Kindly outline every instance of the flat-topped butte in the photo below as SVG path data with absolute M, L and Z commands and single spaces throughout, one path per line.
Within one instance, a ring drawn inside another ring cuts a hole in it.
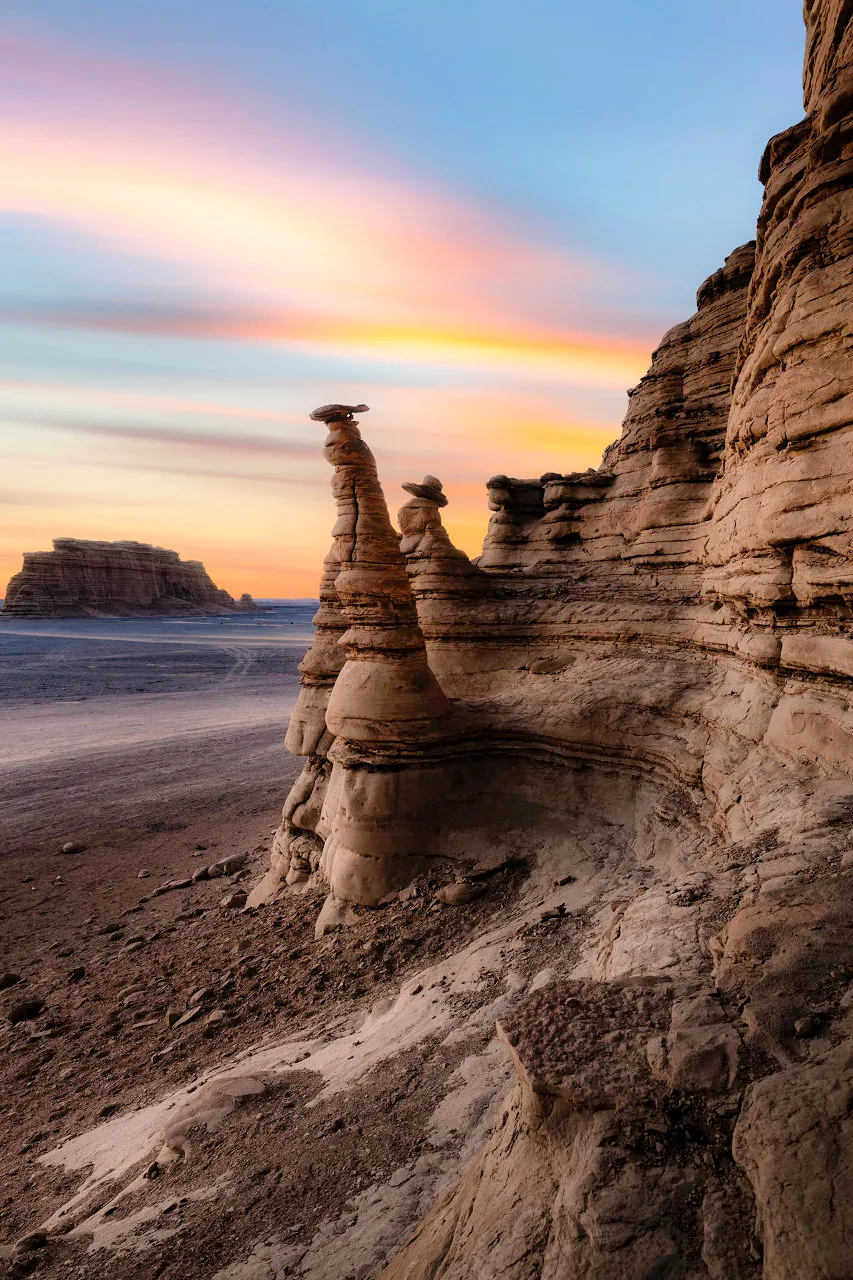
M 228 613 L 237 607 L 230 593 L 216 586 L 200 561 L 182 560 L 176 551 L 134 541 L 92 541 L 70 538 L 56 538 L 51 551 L 25 552 L 22 569 L 8 583 L 3 612 L 12 616 L 37 618 L 170 615 L 198 615 Z

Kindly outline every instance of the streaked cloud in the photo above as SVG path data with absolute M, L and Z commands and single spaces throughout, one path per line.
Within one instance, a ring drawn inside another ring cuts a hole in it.
M 584 332 L 580 319 L 593 303 L 612 298 L 608 329 L 615 328 L 627 269 L 579 254 L 508 214 L 385 170 L 375 157 L 352 162 L 348 140 L 313 139 L 307 149 L 304 119 L 267 136 L 265 150 L 246 145 L 245 111 L 221 94 L 211 119 L 211 90 L 175 82 L 143 66 L 92 60 L 51 47 L 44 52 L 52 88 L 41 109 L 9 110 L 0 143 L 4 207 L 19 214 L 45 218 L 141 254 L 176 262 L 201 286 L 233 296 L 227 315 L 207 304 L 202 311 L 83 307 L 53 314 L 57 320 L 179 335 L 235 337 L 364 349 L 392 359 L 551 363 L 574 360 L 567 377 L 591 361 L 600 377 L 613 365 L 636 363 L 647 335 Z M 42 89 L 45 78 L 38 46 L 19 39 L 7 56 L 16 66 L 0 100 L 31 102 L 28 76 Z M 245 308 L 249 299 L 267 299 L 267 310 Z M 125 80 L 131 92 L 115 93 L 115 83 Z
M 168 477 L 215 481 L 231 486 L 270 486 L 284 491 L 289 486 L 329 491 L 329 477 L 325 475 L 293 475 L 272 470 L 255 472 L 233 468 L 223 469 L 192 462 L 170 461 L 156 462 L 153 457 L 111 459 L 92 450 L 67 453 L 60 456 L 63 467 L 85 469 L 91 476 L 101 471 L 148 472 Z M 86 489 L 71 496 L 64 493 L 33 490 L 25 495 L 13 490 L 0 493 L 0 504 L 37 506 L 49 503 L 54 508 L 58 505 L 113 506 L 124 499 L 94 494 Z M 16 462 L 34 464 L 41 461 L 40 454 L 17 453 Z
M 78 435 L 102 437 L 126 443 L 138 441 L 148 444 L 176 446 L 185 448 L 221 451 L 243 455 L 266 455 L 271 457 L 316 459 L 318 449 L 306 440 L 277 439 L 243 432 L 231 434 L 183 429 L 171 426 L 147 425 L 134 422 L 108 423 L 74 419 L 74 415 L 53 416 L 47 413 L 32 414 L 21 420 L 21 425 Z
M 67 490 L 46 490 L 42 488 L 29 490 L 2 488 L 0 492 L 0 508 L 23 507 L 43 508 L 48 503 L 55 509 L 98 506 L 111 507 L 115 505 L 116 499 L 105 496 L 96 496 L 86 493 L 74 493 Z M 157 505 L 157 499 L 147 499 L 143 505 Z
M 512 326 L 447 320 L 443 325 L 420 325 L 387 319 L 379 323 L 366 318 L 349 320 L 336 315 L 298 314 L 209 306 L 203 311 L 177 307 L 159 310 L 148 306 L 0 306 L 0 322 L 26 323 L 179 338 L 254 341 L 310 350 L 365 361 L 460 367 L 497 372 L 506 377 L 543 378 L 568 384 L 620 387 L 636 379 L 648 363 L 649 343 L 644 339 Z

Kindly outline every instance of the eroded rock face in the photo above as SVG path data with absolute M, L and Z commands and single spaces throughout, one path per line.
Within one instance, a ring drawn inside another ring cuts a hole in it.
M 135 542 L 99 542 L 64 538 L 54 539 L 52 552 L 25 553 L 22 571 L 9 580 L 3 611 L 16 616 L 37 617 L 84 617 L 224 613 L 236 607 L 230 594 L 216 587 L 199 561 L 182 561 L 177 552 Z
M 707 590 L 747 608 L 786 614 L 794 610 L 814 611 L 821 621 L 836 627 L 846 619 L 853 594 L 853 534 L 849 496 L 853 464 L 853 211 L 849 194 L 853 157 L 853 57 L 849 6 L 840 2 L 807 4 L 808 43 L 805 72 L 806 119 L 770 141 L 759 168 L 765 192 L 758 228 L 756 261 L 729 420 L 723 475 L 714 495 L 715 508 L 708 548 Z
M 737 249 L 697 293 L 697 314 L 666 334 L 640 384 L 630 392 L 630 403 L 620 440 L 609 448 L 600 469 L 570 474 L 549 473 L 529 481 L 500 476 L 488 480 L 489 507 L 494 511 L 478 566 L 485 569 L 533 574 L 573 572 L 625 577 L 644 571 L 662 572 L 685 593 L 695 593 L 708 535 L 708 505 L 723 453 L 736 357 L 743 331 L 755 246 L 751 243 Z
M 838 1279 L 848 1271 L 852 1237 L 847 1093 L 853 1037 L 851 854 L 853 843 L 853 503 L 851 495 L 853 252 L 853 7 L 838 0 L 807 3 L 806 120 L 771 142 L 761 170 L 767 188 L 756 242 L 737 249 L 699 291 L 695 316 L 668 332 L 631 401 L 622 434 L 596 471 L 488 480 L 491 521 L 482 556 L 472 563 L 453 546 L 442 524 L 443 488 L 434 476 L 409 485 L 399 546 L 388 534 L 371 463 L 351 437 L 327 446 L 341 477 L 333 592 L 333 630 L 354 627 L 357 642 L 320 648 L 327 709 L 316 697 L 309 741 L 326 743 L 298 790 L 301 839 L 337 841 L 348 806 L 360 831 L 381 823 L 383 856 L 348 860 L 339 896 L 370 903 L 412 859 L 418 820 L 425 848 L 463 869 L 479 858 L 523 855 L 530 869 L 528 901 L 543 903 L 568 879 L 609 887 L 576 923 L 584 939 L 578 955 L 545 975 L 498 1021 L 517 1082 L 486 1146 L 457 1187 L 441 1198 L 384 1274 L 390 1277 L 695 1278 Z M 419 637 L 417 663 L 446 702 L 415 731 L 393 732 L 394 628 Z M 362 553 L 348 503 L 361 464 L 372 513 L 365 521 L 365 595 L 346 586 Z M 338 798 L 347 769 L 362 772 L 344 804 Z
M 849 1217 L 853 1188 L 853 1124 L 849 1104 L 853 1082 L 853 1056 L 847 1043 L 814 1064 L 798 1065 L 761 1079 L 747 1090 L 734 1136 L 733 1154 L 746 1171 L 754 1189 L 765 1256 L 764 1275 L 794 1280 L 804 1275 L 841 1276 L 849 1271 L 853 1234 Z

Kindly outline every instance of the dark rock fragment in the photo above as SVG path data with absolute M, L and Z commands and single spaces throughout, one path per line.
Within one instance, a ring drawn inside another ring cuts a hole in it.
M 37 997 L 19 1001 L 12 1005 L 8 1013 L 8 1021 L 13 1025 L 37 1018 L 45 1007 L 45 1001 Z

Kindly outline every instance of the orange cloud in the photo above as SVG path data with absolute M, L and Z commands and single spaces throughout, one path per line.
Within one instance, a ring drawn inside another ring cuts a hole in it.
M 648 364 L 649 348 L 644 341 L 597 335 L 521 328 L 509 321 L 504 325 L 447 322 L 433 327 L 398 321 L 351 320 L 313 314 L 287 316 L 263 311 L 220 310 L 212 306 L 203 314 L 177 309 L 168 312 L 145 309 L 112 308 L 10 307 L 0 308 L 0 319 L 188 338 L 255 340 L 348 358 L 431 366 L 456 366 L 573 384 L 619 388 L 637 380 Z

